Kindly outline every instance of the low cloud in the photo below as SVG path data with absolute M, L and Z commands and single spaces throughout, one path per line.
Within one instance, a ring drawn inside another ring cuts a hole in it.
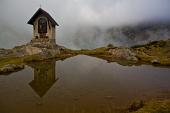
M 32 37 L 32 27 L 26 24 L 30 18 L 41 5 L 43 9 L 49 12 L 52 16 L 60 25 L 57 29 L 57 43 L 65 46 L 71 48 L 79 49 L 80 48 L 93 48 L 104 45 L 110 43 L 116 44 L 118 45 L 126 43 L 128 45 L 129 42 L 126 36 L 125 36 L 119 32 L 122 35 L 117 35 L 116 39 L 110 38 L 110 34 L 105 31 L 113 27 L 131 26 L 135 26 L 141 23 L 146 22 L 151 22 L 170 21 L 170 15 L 169 13 L 170 9 L 170 0 L 106 0 L 102 1 L 96 0 L 50 0 L 28 0 L 1 0 L 0 3 L 0 47 L 10 48 L 18 44 L 29 41 Z

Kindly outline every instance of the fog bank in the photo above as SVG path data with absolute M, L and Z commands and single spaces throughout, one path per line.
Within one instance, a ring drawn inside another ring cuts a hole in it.
M 170 0 L 107 0 L 103 1 L 95 0 L 50 0 L 17 0 L 1 0 L 0 3 L 0 48 L 11 48 L 17 45 L 25 43 L 32 39 L 32 26 L 26 24 L 27 22 L 40 6 L 41 3 L 42 8 L 51 14 L 52 16 L 60 25 L 57 29 L 57 43 L 64 46 L 75 49 L 86 48 L 94 48 L 105 45 L 111 43 L 117 45 L 128 45 L 132 44 L 139 43 L 138 39 L 131 40 L 119 30 L 113 31 L 115 39 L 107 31 L 108 29 L 115 28 L 119 28 L 123 26 L 135 26 L 142 23 L 147 22 L 165 22 L 170 20 L 170 13 L 169 15 L 170 7 Z M 164 29 L 159 31 L 158 35 L 164 35 L 159 37 L 155 36 L 148 36 L 156 40 L 161 38 L 165 39 L 169 36 L 164 36 L 165 34 L 169 35 L 169 31 Z M 150 40 L 147 37 L 146 41 Z

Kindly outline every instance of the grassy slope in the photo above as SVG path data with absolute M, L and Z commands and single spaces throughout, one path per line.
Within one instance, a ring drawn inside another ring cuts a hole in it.
M 145 45 L 136 46 L 132 47 L 132 48 L 136 54 L 138 58 L 142 61 L 146 62 L 150 62 L 155 59 L 160 61 L 160 64 L 166 66 L 170 66 L 170 40 L 166 40 L 168 41 L 156 41 L 149 43 Z

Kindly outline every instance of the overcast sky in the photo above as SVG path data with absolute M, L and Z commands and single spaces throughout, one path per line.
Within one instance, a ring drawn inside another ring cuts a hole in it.
M 60 25 L 57 29 L 57 43 L 62 44 L 68 47 L 74 46 L 69 43 L 73 40 L 72 39 L 70 34 L 75 31 L 76 31 L 79 26 L 97 26 L 101 28 L 106 28 L 114 26 L 132 25 L 147 21 L 160 21 L 170 20 L 170 0 L 0 0 L 0 47 L 10 48 L 18 44 L 25 43 L 31 39 L 32 35 L 32 26 L 26 24 L 27 22 L 40 6 L 41 3 L 42 8 L 51 14 L 52 16 Z

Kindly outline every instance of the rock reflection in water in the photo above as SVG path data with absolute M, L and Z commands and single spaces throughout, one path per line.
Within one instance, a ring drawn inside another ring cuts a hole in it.
M 56 76 L 55 65 L 55 61 L 47 61 L 45 62 L 32 63 L 28 65 L 31 66 L 33 68 L 34 72 L 34 80 L 32 80 L 29 84 L 36 93 L 41 97 L 43 97 L 54 84 L 57 80 L 58 78 Z

